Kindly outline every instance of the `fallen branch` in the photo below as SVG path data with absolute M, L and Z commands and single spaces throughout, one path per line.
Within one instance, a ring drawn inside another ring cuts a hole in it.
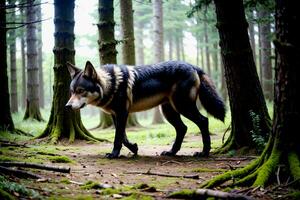
M 70 173 L 70 167 L 57 166 L 53 166 L 40 164 L 31 163 L 23 162 L 0 162 L 0 166 L 11 167 L 22 167 L 29 168 L 40 169 L 45 170 L 58 172 L 65 173 Z
M 19 144 L 14 142 L 6 141 L 0 141 L 0 147 L 10 147 L 8 146 L 17 147 L 22 147 L 26 148 L 28 147 L 24 144 Z
M 198 196 L 205 197 L 209 196 L 210 197 L 215 197 L 225 199 L 231 199 L 248 200 L 253 200 L 254 198 L 244 195 L 240 194 L 230 193 L 216 190 L 206 189 L 197 189 L 195 193 Z
M 157 176 L 168 177 L 181 178 L 196 179 L 200 179 L 199 175 L 175 175 L 156 172 L 151 172 L 149 169 L 147 172 L 135 171 L 129 171 L 124 173 L 129 174 L 136 174 L 151 175 Z
M 229 199 L 248 200 L 255 200 L 252 197 L 240 194 L 224 192 L 222 191 L 207 189 L 199 189 L 195 190 L 183 190 L 174 192 L 169 195 L 168 198 L 187 199 L 207 199 L 207 197 L 214 197 L 218 199 Z
M 22 170 L 13 169 L 1 166 L 0 167 L 0 173 L 8 175 L 12 175 L 16 176 L 20 178 L 27 178 L 40 179 L 44 178 L 42 176 L 29 172 Z

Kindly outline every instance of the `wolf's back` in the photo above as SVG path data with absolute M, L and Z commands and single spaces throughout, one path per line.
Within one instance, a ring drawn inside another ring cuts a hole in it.
M 200 81 L 199 98 L 203 106 L 207 111 L 209 113 L 216 118 L 224 122 L 225 114 L 226 112 L 225 105 L 222 99 L 218 94 L 216 90 L 215 86 L 210 78 L 205 74 L 201 71 L 198 71 L 199 77 L 200 77 Z

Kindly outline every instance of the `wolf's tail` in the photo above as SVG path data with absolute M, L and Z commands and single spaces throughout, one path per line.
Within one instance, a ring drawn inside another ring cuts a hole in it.
M 199 98 L 203 106 L 207 111 L 209 113 L 216 118 L 224 122 L 225 114 L 226 112 L 225 105 L 222 99 L 218 94 L 216 90 L 215 86 L 210 78 L 206 74 L 201 71 L 198 71 L 199 77 L 200 77 L 200 81 Z

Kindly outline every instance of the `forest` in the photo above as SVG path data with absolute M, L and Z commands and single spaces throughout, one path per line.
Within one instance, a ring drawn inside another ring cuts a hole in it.
M 297 123 L 300 119 L 298 101 L 296 95 L 300 93 L 300 85 L 296 82 L 300 75 L 300 48 L 299 13 L 296 1 L 273 0 L 90 0 L 0 0 L 0 101 L 3 106 L 0 110 L 0 199 L 196 199 L 300 199 L 300 146 L 296 139 L 298 134 Z

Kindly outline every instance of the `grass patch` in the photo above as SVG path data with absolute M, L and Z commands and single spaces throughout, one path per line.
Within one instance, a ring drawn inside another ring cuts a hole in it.
M 66 156 L 51 156 L 53 157 L 49 157 L 49 160 L 54 163 L 73 163 L 74 161 L 68 157 Z
M 228 171 L 224 169 L 220 169 L 214 168 L 216 169 L 210 168 L 196 168 L 191 171 L 200 173 L 213 172 L 225 172 Z
M 195 196 L 195 191 L 193 190 L 185 189 L 183 190 L 177 191 L 172 193 L 167 197 L 171 198 L 186 199 L 195 199 L 196 195 Z
M 138 193 L 134 193 L 129 196 L 121 199 L 126 200 L 153 200 L 154 198 L 150 196 Z

